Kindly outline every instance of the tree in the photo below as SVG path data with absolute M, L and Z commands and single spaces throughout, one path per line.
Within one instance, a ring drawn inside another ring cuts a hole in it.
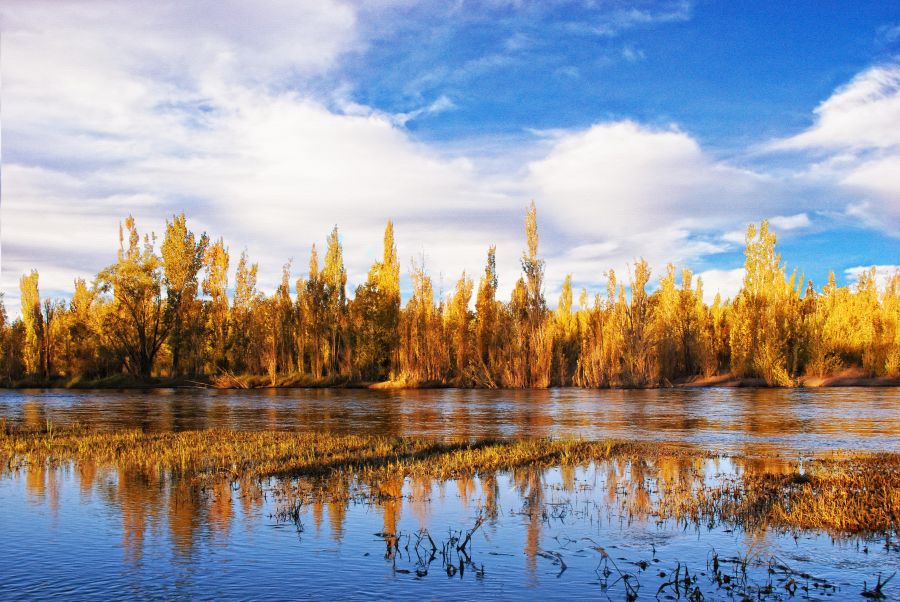
M 433 284 L 424 267 L 424 260 L 412 264 L 411 275 L 413 288 L 412 295 L 403 312 L 401 323 L 401 349 L 400 354 L 401 370 L 405 379 L 414 383 L 432 381 L 444 381 L 449 367 L 449 356 L 446 349 L 442 330 L 443 322 L 443 305 L 435 306 Z
M 353 347 L 356 370 L 364 379 L 382 379 L 395 376 L 399 365 L 399 329 L 400 307 L 399 264 L 394 238 L 393 224 L 389 221 L 385 229 L 382 261 L 375 262 L 370 270 L 366 282 L 358 287 L 351 308 L 354 336 Z
M 492 244 L 488 250 L 484 274 L 480 277 L 476 303 L 475 334 L 475 353 L 477 360 L 474 376 L 476 382 L 484 386 L 496 387 L 496 337 L 498 329 L 499 313 L 496 291 L 498 286 L 498 280 L 496 264 L 496 247 Z
M 258 264 L 249 264 L 246 250 L 241 254 L 236 272 L 235 287 L 229 323 L 230 329 L 229 342 L 229 366 L 238 371 L 244 371 L 257 367 L 260 361 L 254 361 L 253 354 L 253 311 L 259 300 L 259 294 L 256 288 Z
M 198 238 L 187 228 L 185 216 L 183 212 L 166 222 L 166 232 L 161 251 L 166 293 L 165 321 L 168 327 L 168 340 L 172 358 L 171 373 L 176 376 L 182 372 L 182 359 L 185 354 L 196 354 L 196 350 L 203 349 L 199 330 L 202 325 L 198 319 L 200 312 L 200 306 L 197 300 L 198 288 L 198 274 L 202 267 L 209 240 L 205 232 Z
M 802 375 L 824 377 L 849 368 L 874 376 L 896 376 L 900 370 L 900 272 L 885 277 L 874 268 L 861 271 L 855 283 L 838 287 L 833 272 L 821 292 L 795 270 L 789 275 L 776 249 L 776 238 L 766 222 L 748 227 L 743 288 L 733 300 L 703 302 L 703 283 L 688 270 L 667 265 L 656 291 L 649 290 L 651 270 L 645 259 L 637 260 L 624 286 L 613 270 L 606 271 L 606 296 L 582 289 L 576 310 L 571 275 L 565 277 L 555 309 L 548 308 L 544 294 L 545 261 L 540 258 L 536 207 L 531 202 L 525 216 L 526 245 L 521 255 L 521 272 L 506 303 L 497 299 L 498 281 L 496 249 L 491 245 L 472 309 L 473 280 L 464 272 L 449 295 L 436 288 L 422 261 L 411 266 L 412 298 L 401 309 L 399 263 L 392 222 L 386 223 L 383 252 L 349 302 L 346 295 L 347 274 L 337 227 L 329 233 L 323 267 L 313 244 L 307 277 L 295 280 L 296 299 L 291 298 L 290 262 L 283 267 L 281 282 L 271 296 L 257 290 L 258 265 L 242 253 L 236 271 L 233 301 L 228 296 L 229 251 L 221 238 L 214 243 L 189 231 L 183 212 L 169 220 L 159 255 L 152 234 L 140 236 L 131 215 L 120 225 L 117 261 L 100 272 L 92 285 L 78 278 L 70 303 L 41 298 L 35 270 L 19 279 L 23 315 L 10 323 L 0 299 L 0 380 L 10 383 L 23 377 L 102 376 L 127 371 L 145 378 L 161 367 L 172 375 L 232 371 L 248 376 L 268 375 L 268 383 L 284 382 L 278 377 L 295 372 L 318 381 L 392 379 L 490 387 L 605 386 L 653 386 L 700 375 L 711 376 L 730 370 L 738 377 L 756 377 L 774 385 L 794 385 Z
M 794 288 L 785 279 L 785 269 L 775 248 L 776 236 L 769 230 L 767 221 L 763 219 L 758 229 L 752 223 L 748 228 L 746 237 L 745 262 L 745 273 L 743 287 L 733 306 L 733 318 L 730 338 L 732 369 L 737 376 L 757 376 L 765 379 L 768 384 L 791 385 L 791 375 L 788 369 L 787 336 L 786 325 L 797 317 L 787 312 Z
M 229 254 L 223 239 L 219 238 L 216 242 L 209 246 L 204 253 L 203 262 L 207 272 L 202 284 L 202 292 L 210 298 L 206 308 L 206 327 L 205 354 L 213 371 L 227 368 L 229 304 L 227 293 L 229 260 Z
M 471 371 L 472 333 L 471 325 L 472 321 L 469 310 L 469 305 L 473 290 L 473 281 L 463 272 L 456 285 L 446 316 L 447 330 L 449 334 L 451 350 L 450 356 L 452 361 L 450 369 L 457 375 L 457 379 L 462 382 Z
M 554 383 L 560 386 L 567 386 L 572 384 L 579 353 L 579 318 L 572 312 L 573 304 L 572 277 L 569 273 L 564 280 L 557 307 L 554 317 Z M 586 290 L 583 294 L 582 306 L 586 303 Z
M 320 272 L 317 251 L 314 243 L 311 250 L 308 279 L 306 283 L 304 301 L 302 309 L 304 314 L 310 341 L 310 365 L 313 376 L 317 379 L 322 377 L 325 357 L 327 352 L 325 348 L 327 297 L 324 278 Z
M 122 225 L 119 233 L 120 245 L 117 262 L 106 268 L 98 275 L 98 282 L 103 292 L 111 292 L 113 297 L 113 307 L 109 317 L 111 321 L 107 326 L 118 353 L 123 360 L 126 369 L 136 375 L 147 377 L 151 375 L 156 357 L 168 334 L 162 295 L 162 262 L 154 250 L 155 236 L 145 235 L 142 242 L 133 217 L 129 216 L 125 221 L 124 228 L 128 234 L 127 246 Z
M 69 308 L 67 362 L 71 374 L 75 376 L 97 376 L 105 370 L 104 360 L 106 359 L 101 352 L 100 337 L 102 322 L 99 318 L 102 313 L 98 298 L 99 292 L 96 287 L 89 287 L 84 279 L 78 278 L 75 282 L 74 292 Z
M 620 310 L 618 316 L 620 320 L 623 345 L 622 354 L 623 369 L 622 380 L 628 386 L 644 386 L 651 383 L 653 378 L 653 357 L 651 324 L 652 306 L 646 287 L 651 274 L 647 261 L 642 258 L 636 262 L 630 282 L 631 297 L 630 303 L 626 302 L 624 287 L 620 287 L 619 302 Z
M 37 374 L 42 367 L 42 345 L 44 328 L 39 289 L 39 276 L 37 270 L 33 270 L 27 275 L 23 275 L 20 279 L 20 292 L 22 319 L 25 339 L 22 354 L 25 372 L 30 375 Z
M 543 291 L 544 261 L 538 257 L 538 236 L 536 206 L 533 200 L 526 212 L 526 221 L 525 226 L 527 247 L 522 256 L 523 282 L 525 288 L 524 305 L 525 320 L 524 331 L 525 356 L 527 360 L 527 373 L 525 386 L 540 387 L 548 387 L 550 367 L 552 356 L 552 341 L 551 324 L 546 321 L 547 310 Z
M 337 226 L 335 226 L 328 238 L 325 262 L 322 274 L 326 304 L 326 321 L 329 332 L 329 343 L 327 365 L 331 376 L 341 373 L 343 367 L 349 364 L 348 359 L 349 350 L 346 345 L 347 308 L 346 303 L 346 284 L 347 278 Z

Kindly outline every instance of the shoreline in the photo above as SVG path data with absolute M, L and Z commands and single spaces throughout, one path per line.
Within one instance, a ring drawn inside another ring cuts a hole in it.
M 49 389 L 64 390 L 133 390 L 178 389 L 261 390 L 280 389 L 348 389 L 381 391 L 447 389 L 492 390 L 486 387 L 462 385 L 457 383 L 392 381 L 367 382 L 332 379 L 315 380 L 304 377 L 284 377 L 273 384 L 266 376 L 249 376 L 235 377 L 226 382 L 205 377 L 185 378 L 156 377 L 144 379 L 124 375 L 99 379 L 75 379 L 27 380 L 8 384 L 0 387 L 6 390 Z M 769 385 L 761 378 L 739 378 L 729 374 L 718 375 L 713 377 L 696 377 L 678 382 L 643 386 L 582 387 L 572 386 L 551 386 L 546 389 L 644 390 L 662 389 L 750 388 L 771 389 L 806 389 L 852 387 L 900 387 L 900 376 L 873 377 L 864 375 L 855 370 L 849 370 L 822 377 L 806 377 L 799 379 L 794 386 Z M 507 388 L 499 387 L 493 390 L 526 390 L 519 388 Z

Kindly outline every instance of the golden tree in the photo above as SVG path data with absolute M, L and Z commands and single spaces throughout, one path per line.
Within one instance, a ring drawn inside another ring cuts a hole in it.
M 630 283 L 631 299 L 627 303 L 624 287 L 620 287 L 618 306 L 616 312 L 620 328 L 622 344 L 622 364 L 621 381 L 628 386 L 644 386 L 653 382 L 654 360 L 653 354 L 652 311 L 651 300 L 646 289 L 651 273 L 649 266 L 645 259 L 641 258 L 636 262 Z
M 325 313 L 328 332 L 328 353 L 326 362 L 330 376 L 338 375 L 349 367 L 349 358 L 350 350 L 347 344 L 346 333 L 348 320 L 346 300 L 346 285 L 347 277 L 344 265 L 342 248 L 339 238 L 336 225 L 328 237 L 326 256 L 322 274 L 326 306 Z
M 103 292 L 111 292 L 113 306 L 106 325 L 117 354 L 121 357 L 129 372 L 144 377 L 151 375 L 156 357 L 168 334 L 162 291 L 162 263 L 154 250 L 155 237 L 146 234 L 141 240 L 133 218 L 129 216 L 125 221 L 124 228 L 120 224 L 118 261 L 99 273 L 98 282 Z M 126 245 L 125 230 L 128 234 Z
M 37 374 L 42 366 L 43 316 L 41 310 L 41 302 L 39 290 L 39 276 L 37 270 L 33 270 L 27 275 L 21 276 L 19 285 L 20 293 L 22 320 L 24 327 L 24 344 L 22 348 L 22 356 L 25 372 L 30 375 Z
M 171 374 L 177 376 L 182 372 L 184 356 L 191 355 L 192 372 L 196 372 L 199 362 L 199 352 L 203 348 L 200 316 L 201 308 L 198 299 L 198 275 L 203 265 L 209 239 L 205 233 L 198 238 L 187 227 L 185 216 L 183 212 L 166 222 L 166 231 L 161 250 L 166 296 L 165 318 L 168 326 L 168 342 L 171 355 Z
M 394 236 L 393 224 L 389 221 L 385 229 L 383 257 L 371 267 L 366 282 L 358 287 L 350 309 L 352 325 L 354 360 L 357 374 L 366 379 L 394 378 L 399 364 L 399 334 L 400 300 L 399 264 Z
M 568 386 L 572 384 L 576 366 L 578 362 L 580 331 L 580 318 L 573 311 L 572 275 L 568 274 L 564 280 L 556 311 L 554 315 L 554 325 L 553 330 L 555 334 L 554 347 L 554 371 L 553 383 L 559 386 Z M 586 291 L 583 291 L 582 305 L 586 304 Z
M 538 245 L 539 241 L 537 223 L 536 204 L 532 201 L 526 212 L 525 230 L 526 234 L 526 249 L 523 253 L 521 260 L 525 293 L 523 301 L 524 307 L 523 339 L 526 362 L 526 373 L 524 386 L 545 387 L 549 385 L 552 356 L 552 324 L 547 319 L 547 309 L 543 291 L 543 280 L 545 263 L 538 255 Z
M 451 364 L 450 369 L 455 375 L 458 383 L 462 383 L 467 381 L 472 370 L 473 334 L 473 320 L 469 310 L 473 289 L 473 282 L 464 271 L 456 284 L 455 290 L 449 303 L 445 321 L 449 340 Z
M 744 286 L 733 303 L 730 339 L 732 370 L 737 376 L 754 376 L 762 378 L 770 385 L 790 385 L 792 381 L 789 359 L 792 342 L 789 338 L 789 326 L 798 320 L 795 310 L 799 303 L 799 295 L 793 281 L 786 280 L 784 264 L 775 249 L 776 237 L 769 229 L 767 220 L 763 220 L 758 229 L 752 223 L 748 228 L 746 238 Z
M 258 304 L 260 295 L 256 288 L 258 267 L 256 263 L 250 264 L 246 250 L 241 253 L 236 272 L 235 286 L 229 323 L 229 329 L 228 362 L 229 366 L 238 371 L 247 371 L 259 364 L 258 359 L 254 361 L 252 354 L 254 350 L 253 332 L 252 328 L 254 324 L 253 311 Z
M 209 299 L 205 306 L 205 353 L 210 369 L 214 372 L 227 367 L 228 324 L 229 320 L 229 302 L 227 293 L 229 261 L 229 253 L 223 239 L 219 238 L 216 242 L 208 246 L 203 257 L 203 263 L 206 273 L 202 283 L 202 291 Z
M 475 349 L 476 363 L 471 376 L 475 382 L 483 386 L 496 387 L 495 373 L 497 373 L 496 342 L 500 310 L 496 298 L 496 292 L 498 285 L 498 280 L 496 264 L 496 248 L 493 244 L 489 249 L 484 274 L 480 277 L 475 309 Z

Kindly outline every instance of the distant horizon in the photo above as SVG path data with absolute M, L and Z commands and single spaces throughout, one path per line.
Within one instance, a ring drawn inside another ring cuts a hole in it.
M 571 273 L 574 288 L 602 293 L 609 268 L 620 274 L 640 256 L 654 268 L 649 288 L 655 289 L 669 260 L 703 278 L 706 295 L 734 296 L 742 281 L 744 229 L 769 219 L 789 272 L 797 268 L 821 290 L 831 269 L 843 287 L 872 265 L 885 277 L 900 265 L 900 8 L 879 1 L 834 7 L 812 2 L 745 7 L 713 2 L 456 4 L 452 7 L 407 3 L 244 3 L 28 2 L 12 0 L 0 8 L 0 73 L 3 111 L 0 216 L 0 290 L 11 317 L 19 314 L 19 276 L 36 269 L 44 297 L 69 298 L 75 277 L 89 278 L 114 261 L 119 222 L 132 213 L 141 231 L 163 235 L 165 219 L 184 210 L 192 230 L 224 238 L 234 259 L 244 250 L 260 264 L 259 289 L 274 292 L 284 263 L 293 258 L 293 278 L 304 275 L 311 245 L 321 248 L 336 223 L 345 249 L 349 292 L 365 281 L 370 264 L 380 256 L 383 227 L 391 219 L 396 227 L 404 304 L 410 295 L 410 259 L 424 256 L 427 270 L 447 294 L 463 270 L 477 279 L 489 245 L 496 244 L 500 298 L 507 298 L 520 272 L 523 212 L 532 199 L 537 203 L 547 301 L 554 307 L 565 277 Z

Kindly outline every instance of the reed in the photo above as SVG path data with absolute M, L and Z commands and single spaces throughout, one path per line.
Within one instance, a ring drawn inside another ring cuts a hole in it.
M 797 463 L 746 458 L 731 458 L 745 469 L 737 475 L 716 479 L 703 478 L 700 466 L 717 454 L 685 444 L 602 440 L 531 438 L 508 440 L 446 441 L 308 432 L 207 430 L 175 433 L 147 433 L 135 430 L 103 432 L 56 428 L 51 424 L 36 432 L 8 427 L 0 430 L 0 465 L 12 470 L 34 464 L 51 465 L 72 462 L 113 465 L 138 471 L 165 472 L 176 478 L 199 480 L 222 478 L 243 481 L 275 477 L 284 482 L 303 482 L 302 495 L 329 495 L 335 483 L 355 479 L 375 495 L 397 495 L 394 484 L 407 477 L 443 480 L 475 476 L 489 478 L 497 472 L 579 465 L 608 460 L 629 466 L 636 495 L 627 496 L 633 512 L 698 524 L 724 521 L 747 529 L 772 527 L 827 530 L 838 533 L 896 533 L 900 524 L 900 453 L 837 454 L 806 461 L 801 468 Z M 678 465 L 687 477 L 664 478 L 659 466 Z M 652 501 L 645 491 L 645 481 L 655 474 L 656 487 Z

